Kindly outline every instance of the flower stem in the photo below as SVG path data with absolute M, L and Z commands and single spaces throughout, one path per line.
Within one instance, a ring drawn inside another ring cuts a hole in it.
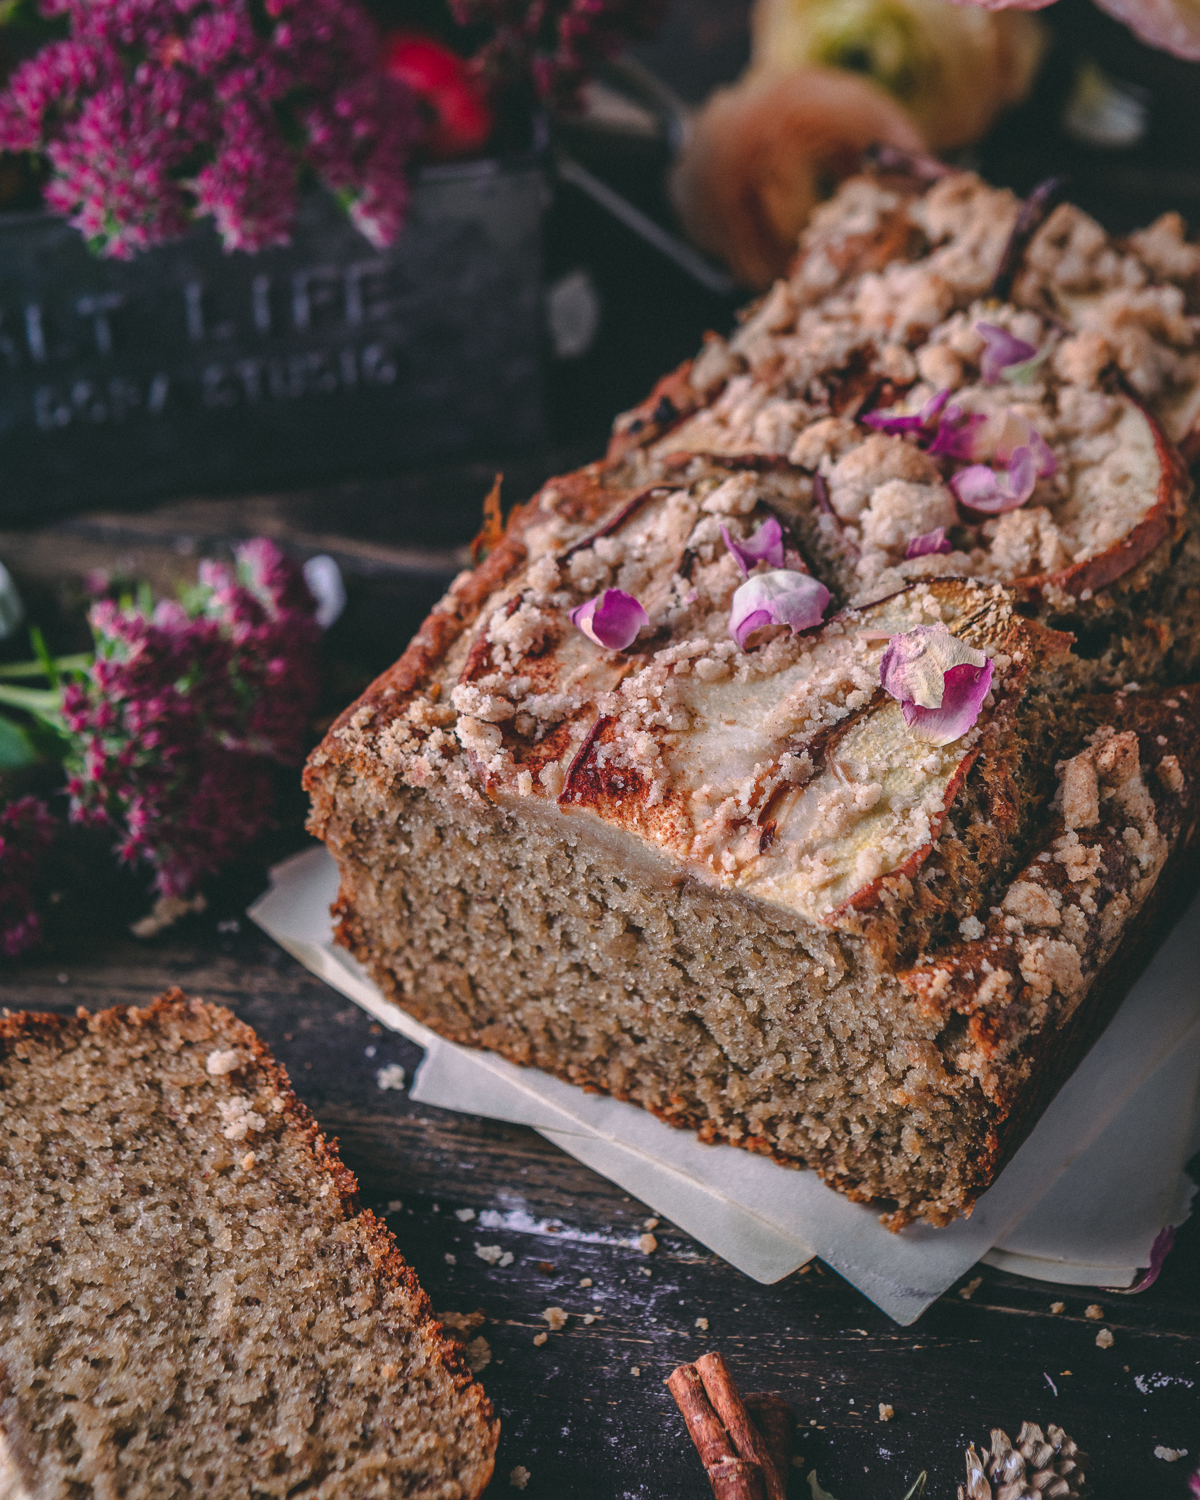
M 25 661 L 16 663 L 0 664 L 0 679 L 36 677 L 44 677 L 48 675 L 44 664 L 40 661 Z M 59 673 L 78 671 L 86 671 L 95 659 L 90 652 L 53 658 Z

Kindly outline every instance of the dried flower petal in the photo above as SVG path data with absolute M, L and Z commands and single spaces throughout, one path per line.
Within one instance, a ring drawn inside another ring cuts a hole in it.
M 570 615 L 571 622 L 596 644 L 605 649 L 619 651 L 627 649 L 633 642 L 641 629 L 649 623 L 645 610 L 636 598 L 622 590 L 610 588 L 573 610 Z
M 944 625 L 919 626 L 892 637 L 880 663 L 880 681 L 885 690 L 900 703 L 906 722 L 917 738 L 938 745 L 949 744 L 967 732 L 973 725 L 991 685 L 994 669 L 985 654 L 951 635 Z
M 906 560 L 929 555 L 950 553 L 953 549 L 953 545 L 947 537 L 944 527 L 939 527 L 928 533 L 912 538 L 908 543 L 905 554 Z
M 1193 0 L 1096 0 L 1099 8 L 1128 26 L 1140 40 L 1149 46 L 1194 61 L 1200 61 L 1200 18 Z
M 1112 1289 L 1135 1293 L 1146 1290 L 1157 1280 L 1167 1257 L 1173 1247 L 1176 1235 L 1176 1226 L 1167 1225 L 1159 1233 L 1154 1240 L 1151 1248 L 1148 1267 L 1144 1275 L 1137 1280 L 1134 1285 L 1127 1289 Z
M 980 361 L 980 369 L 984 382 L 989 385 L 994 384 L 1008 371 L 1030 361 L 1039 354 L 1035 346 L 1015 336 L 1007 329 L 999 325 L 981 321 L 975 324 L 975 330 L 985 341 L 985 349 Z
M 1030 445 L 1021 445 L 1012 454 L 1007 474 L 1003 475 L 986 465 L 975 464 L 951 476 L 950 485 L 963 507 L 978 513 L 994 515 L 1014 510 L 1024 505 L 1032 495 L 1040 472 L 1040 460 Z M 1043 443 L 1048 454 L 1048 446 Z
M 721 533 L 728 551 L 734 558 L 744 577 L 748 577 L 752 568 L 765 560 L 773 570 L 784 566 L 784 545 L 782 528 L 777 518 L 771 515 L 763 522 L 750 539 L 740 539 L 732 536 L 727 527 L 722 524 Z
M 909 432 L 919 432 L 931 425 L 943 410 L 952 392 L 948 388 L 938 392 L 926 402 L 918 413 L 873 411 L 863 416 L 862 420 L 865 425 L 890 435 L 897 435 Z
M 970 460 L 976 457 L 976 433 L 987 423 L 987 417 L 981 413 L 967 413 L 956 403 L 951 403 L 939 420 L 937 430 L 928 448 L 929 454 L 963 460 Z
M 820 624 L 830 599 L 829 590 L 809 574 L 787 569 L 776 569 L 766 573 L 753 575 L 733 595 L 729 624 L 729 634 L 743 651 L 748 637 L 756 630 L 771 623 L 786 624 L 795 634 Z

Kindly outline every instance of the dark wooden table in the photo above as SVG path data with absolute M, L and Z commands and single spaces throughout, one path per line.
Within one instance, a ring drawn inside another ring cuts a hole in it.
M 289 828 L 209 890 L 210 907 L 152 942 L 134 941 L 106 888 L 77 896 L 52 952 L 0 973 L 3 1003 L 12 1009 L 61 1010 L 144 1003 L 170 985 L 232 1008 L 267 1040 L 360 1181 L 364 1203 L 385 1216 L 439 1311 L 482 1312 L 491 1359 L 481 1376 L 504 1424 L 493 1493 L 506 1493 L 517 1465 L 530 1471 L 526 1496 L 703 1500 L 709 1486 L 662 1380 L 676 1364 L 710 1349 L 723 1350 L 743 1388 L 780 1391 L 797 1407 L 805 1467 L 793 1476 L 792 1495 L 807 1497 L 810 1468 L 836 1500 L 900 1500 L 921 1470 L 928 1471 L 927 1497 L 952 1500 L 967 1441 L 985 1442 L 990 1426 L 1058 1422 L 1091 1454 L 1096 1495 L 1133 1500 L 1186 1496 L 1188 1475 L 1200 1461 L 1200 1219 L 1187 1223 L 1157 1285 L 1134 1297 L 1051 1287 L 978 1267 L 910 1329 L 900 1330 L 846 1283 L 817 1263 L 769 1288 L 745 1278 L 665 1220 L 653 1228 L 659 1247 L 649 1256 L 633 1246 L 653 1213 L 525 1128 L 427 1108 L 376 1082 L 379 1069 L 398 1063 L 410 1082 L 421 1053 L 306 972 L 243 918 L 246 904 L 264 887 L 266 861 L 299 844 L 296 799 Z M 332 536 L 329 495 L 170 507 L 143 517 L 86 517 L 37 533 L 0 535 L 0 553 L 66 638 L 81 573 L 97 565 L 149 573 L 163 582 L 234 536 L 265 528 L 298 551 L 335 550 L 350 573 L 352 607 L 334 646 L 335 694 L 390 657 L 453 567 L 473 516 L 464 507 L 461 538 L 441 532 L 435 544 L 403 548 L 381 528 L 379 495 L 347 490 L 334 508 L 346 529 Z M 534 1345 L 550 1306 L 569 1313 L 568 1325 Z M 476 1244 L 512 1252 L 505 1268 L 478 1257 Z M 1174 1464 L 1153 1456 L 1156 1445 L 1191 1451 Z M 1099 1326 L 1113 1331 L 1112 1348 L 1096 1347 Z M 1103 1325 L 1084 1317 L 1086 1306 L 1103 1306 Z M 895 1408 L 892 1421 L 879 1421 L 880 1402 Z

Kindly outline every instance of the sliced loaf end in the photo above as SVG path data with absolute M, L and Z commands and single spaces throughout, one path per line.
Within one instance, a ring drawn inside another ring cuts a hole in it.
M 286 1074 L 254 1032 L 227 1011 L 173 991 L 143 1009 L 122 1007 L 72 1018 L 25 1014 L 0 1017 L 0 1188 L 6 1201 L 0 1242 L 0 1418 L 11 1478 L 37 1497 L 118 1494 L 133 1500 L 200 1494 L 287 1497 L 475 1497 L 491 1478 L 499 1425 L 382 1221 L 356 1206 L 356 1181 L 293 1093 Z

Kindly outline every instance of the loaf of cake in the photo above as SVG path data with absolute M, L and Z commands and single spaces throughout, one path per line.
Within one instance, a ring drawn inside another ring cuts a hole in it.
M 1200 769 L 1200 689 L 1188 686 L 1200 639 L 1200 549 L 1178 424 L 1200 376 L 1191 309 L 1193 251 L 1169 223 L 1118 247 L 1070 207 L 1044 214 L 961 173 L 923 184 L 893 172 L 853 181 L 815 223 L 792 276 L 618 424 L 607 459 L 545 485 L 478 569 L 460 576 L 397 664 L 338 720 L 307 766 L 313 827 L 341 867 L 337 933 L 392 1000 L 444 1035 L 637 1103 L 674 1124 L 811 1169 L 898 1228 L 918 1217 L 939 1225 L 971 1209 L 1113 1012 L 1165 905 L 1186 889 Z
M 363 1497 L 476 1497 L 491 1477 L 498 1428 L 488 1401 L 433 1316 L 428 1301 L 382 1222 L 356 1208 L 356 1182 L 318 1131 L 263 1043 L 228 1011 L 172 993 L 150 1005 L 70 1018 L 6 1013 L 0 1020 L 0 1183 L 6 1225 L 0 1257 L 0 1493 L 8 1500 L 70 1500 L 87 1494 L 140 1500 L 305 1494 L 321 1500 L 359 1500 Z

